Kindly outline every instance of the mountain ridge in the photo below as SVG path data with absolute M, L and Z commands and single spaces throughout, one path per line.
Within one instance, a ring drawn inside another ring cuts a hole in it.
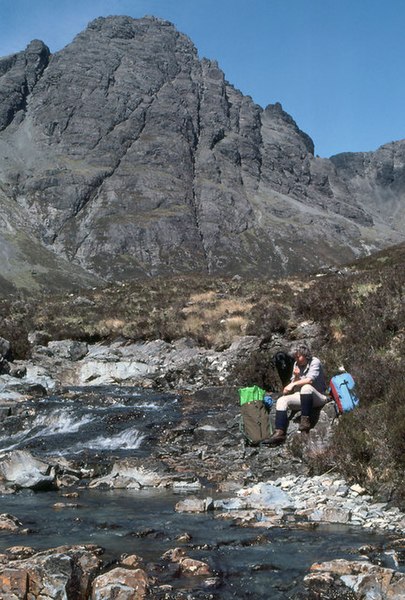
M 229 83 L 215 61 L 200 59 L 192 41 L 168 22 L 155 18 L 101 17 L 93 21 L 64 48 L 52 55 L 42 41 L 33 41 L 23 52 L 0 59 L 0 207 L 4 216 L 0 228 L 0 257 L 13 256 L 0 267 L 0 276 L 19 288 L 78 285 L 189 272 L 273 276 L 312 271 L 329 264 L 338 264 L 404 240 L 405 141 L 390 143 L 371 153 L 344 153 L 324 160 L 314 156 L 313 141 L 277 103 L 263 109 Z M 34 262 L 29 245 L 36 248 Z

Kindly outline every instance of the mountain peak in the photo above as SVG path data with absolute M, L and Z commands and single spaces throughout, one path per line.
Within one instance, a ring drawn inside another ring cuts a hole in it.
M 66 47 L 51 57 L 44 43 L 34 40 L 23 53 L 0 60 L 0 205 L 4 218 L 0 225 L 0 249 L 18 265 L 18 276 L 9 268 L 9 259 L 0 261 L 0 277 L 20 282 L 21 287 L 46 284 L 57 264 L 78 281 L 148 277 L 160 274 L 195 272 L 275 276 L 315 270 L 322 266 L 346 261 L 375 249 L 404 240 L 404 215 L 403 196 L 405 163 L 403 150 L 371 153 L 365 169 L 357 169 L 361 159 L 356 155 L 341 160 L 314 159 L 312 141 L 278 102 L 263 109 L 228 83 L 216 60 L 200 60 L 193 42 L 167 21 L 148 16 L 138 20 L 123 15 L 97 18 Z

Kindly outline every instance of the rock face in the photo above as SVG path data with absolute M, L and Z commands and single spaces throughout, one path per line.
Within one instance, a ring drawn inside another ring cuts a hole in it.
M 102 562 L 99 556 L 102 552 L 100 548 L 90 545 L 85 546 L 61 547 L 35 554 L 30 548 L 15 548 L 16 554 L 14 558 L 11 548 L 9 553 L 0 555 L 0 597 L 9 600 L 16 600 L 22 598 L 38 599 L 43 598 L 66 598 L 85 599 L 90 597 L 92 579 L 99 572 Z M 28 554 L 28 559 L 23 555 Z M 21 552 L 22 558 L 18 557 Z
M 109 17 L 96 19 L 65 48 L 52 56 L 42 42 L 33 41 L 24 52 L 0 59 L 0 202 L 2 217 L 0 224 L 0 277 L 5 289 L 51 285 L 60 289 L 70 282 L 89 285 L 104 279 L 116 280 L 177 272 L 284 274 L 315 269 L 326 263 L 335 263 L 404 240 L 405 141 L 388 144 L 375 153 L 339 155 L 326 160 L 314 157 L 313 143 L 278 103 L 262 109 L 227 82 L 216 61 L 200 59 L 191 41 L 168 22 L 152 18 Z

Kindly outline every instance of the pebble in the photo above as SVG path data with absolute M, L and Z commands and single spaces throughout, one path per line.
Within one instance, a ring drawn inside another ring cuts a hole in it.
M 309 516 L 309 520 L 316 520 L 317 516 L 326 521 L 335 516 L 337 518 L 345 512 L 348 516 L 347 524 L 359 525 L 368 529 L 377 529 L 405 533 L 405 515 L 397 507 L 387 508 L 387 504 L 382 502 L 376 503 L 363 487 L 356 484 L 350 486 L 340 477 L 333 478 L 329 475 L 316 476 L 308 478 L 301 476 L 288 475 L 269 482 L 281 489 L 289 495 L 296 511 L 309 511 L 310 516 L 312 510 L 313 519 Z

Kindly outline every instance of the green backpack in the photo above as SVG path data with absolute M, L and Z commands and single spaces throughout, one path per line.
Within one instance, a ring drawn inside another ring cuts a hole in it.
M 247 443 L 251 445 L 256 445 L 270 437 L 272 433 L 272 428 L 269 416 L 269 412 L 266 407 L 263 401 L 266 391 L 256 385 L 255 386 L 242 388 L 239 389 L 239 395 L 241 408 L 240 429 Z
M 239 391 L 240 404 L 243 405 L 250 402 L 260 400 L 262 402 L 266 393 L 265 390 L 256 385 L 255 386 L 249 387 L 240 388 Z

